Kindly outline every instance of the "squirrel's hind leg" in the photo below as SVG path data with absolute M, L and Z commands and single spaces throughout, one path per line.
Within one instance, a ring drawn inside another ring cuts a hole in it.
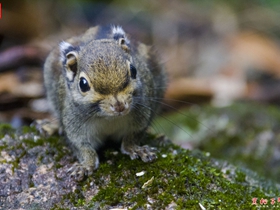
M 59 132 L 59 127 L 60 129 L 59 123 L 57 119 L 44 119 L 42 120 L 35 120 L 31 125 L 31 126 L 35 126 L 36 128 L 42 135 L 47 136 L 52 136 L 54 134 Z

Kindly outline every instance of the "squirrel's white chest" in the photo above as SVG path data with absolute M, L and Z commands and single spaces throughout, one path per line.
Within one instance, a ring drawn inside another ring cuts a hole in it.
M 108 137 L 112 137 L 117 140 L 122 138 L 122 137 L 127 135 L 131 132 L 131 128 L 132 126 L 130 122 L 130 118 L 125 116 L 126 117 L 118 117 L 111 119 L 96 118 L 92 119 L 88 125 L 87 126 L 87 130 L 90 131 L 89 134 L 96 137 L 97 138 L 101 141 L 102 141 Z

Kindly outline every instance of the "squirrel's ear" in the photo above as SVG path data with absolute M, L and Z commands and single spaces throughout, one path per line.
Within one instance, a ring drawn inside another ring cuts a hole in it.
M 113 39 L 114 38 L 122 48 L 124 50 L 127 52 L 130 50 L 130 46 L 129 44 L 130 42 L 127 37 L 123 29 L 119 26 L 115 27 L 114 25 L 112 28 Z
M 77 72 L 77 62 L 78 54 L 74 46 L 66 42 L 61 42 L 60 44 L 61 58 L 63 66 L 66 71 L 66 76 L 69 81 L 73 81 L 75 76 Z

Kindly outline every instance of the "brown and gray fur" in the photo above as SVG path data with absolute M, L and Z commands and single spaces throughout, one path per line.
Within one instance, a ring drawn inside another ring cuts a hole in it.
M 44 68 L 44 79 L 48 98 L 54 114 L 58 121 L 58 127 L 62 129 L 67 139 L 71 142 L 79 160 L 69 171 L 79 180 L 90 173 L 98 167 L 99 162 L 96 150 L 109 139 L 121 142 L 121 151 L 134 159 L 140 157 L 144 162 L 153 161 L 157 157 L 149 146 L 138 146 L 152 120 L 159 109 L 158 99 L 163 98 L 166 84 L 164 71 L 158 61 L 155 52 L 152 48 L 141 43 L 131 44 L 121 27 L 104 28 L 99 26 L 88 29 L 83 35 L 69 39 L 62 43 L 52 51 L 46 60 Z M 136 68 L 137 75 L 133 74 Z

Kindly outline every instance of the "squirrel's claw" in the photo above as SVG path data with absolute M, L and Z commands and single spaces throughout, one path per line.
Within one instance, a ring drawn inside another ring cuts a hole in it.
M 74 163 L 72 167 L 67 170 L 67 174 L 68 174 L 70 173 L 70 177 L 73 178 L 78 181 L 82 181 L 84 178 L 93 174 L 94 168 L 93 166 L 89 166 L 83 165 L 77 162 L 75 163 Z
M 157 157 L 155 153 L 156 149 L 157 148 L 151 147 L 150 147 L 147 145 L 141 146 L 135 145 L 133 146 L 124 148 L 123 146 L 122 149 L 122 153 L 127 154 L 129 155 L 132 160 L 137 158 L 140 157 L 143 162 L 149 162 L 154 161 Z

